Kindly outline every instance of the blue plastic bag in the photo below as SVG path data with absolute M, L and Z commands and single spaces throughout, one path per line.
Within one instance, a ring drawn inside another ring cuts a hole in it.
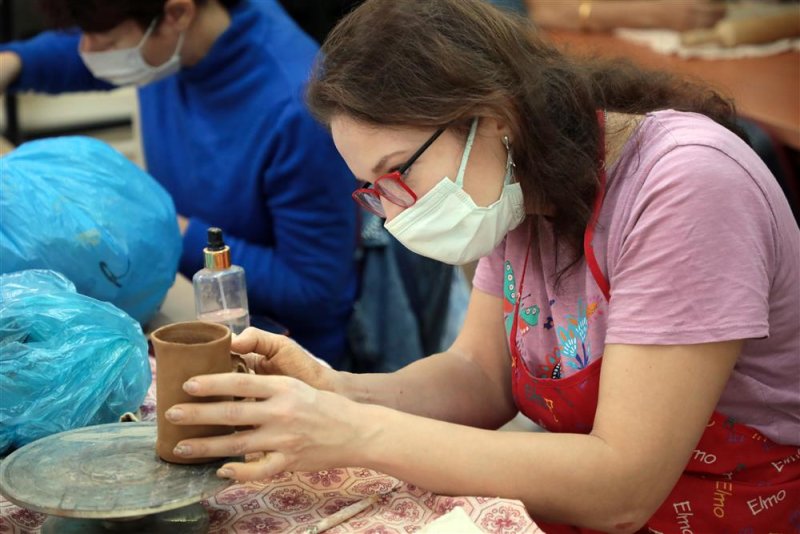
M 151 177 L 110 146 L 100 141 L 83 137 L 62 137 L 26 143 L 0 160 L 0 274 L 30 269 L 51 269 L 62 273 L 74 283 L 80 293 L 115 304 L 143 324 L 157 311 L 175 278 L 182 246 L 174 204 L 166 191 Z
M 114 422 L 124 413 L 136 411 L 144 399 L 151 381 L 146 339 L 138 322 L 114 306 L 77 293 L 73 284 L 59 273 L 42 270 L 31 270 L 0 276 L 0 454 L 51 434 L 85 426 Z

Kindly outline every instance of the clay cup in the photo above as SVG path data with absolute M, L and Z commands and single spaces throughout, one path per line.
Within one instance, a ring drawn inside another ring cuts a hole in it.
M 198 375 L 248 371 L 241 356 L 231 353 L 231 332 L 225 325 L 198 321 L 190 321 L 164 326 L 154 331 L 151 336 L 157 364 L 156 379 L 157 430 L 156 453 L 161 459 L 171 463 L 186 464 L 209 463 L 218 458 L 185 458 L 174 455 L 173 450 L 180 441 L 191 438 L 209 437 L 229 434 L 235 431 L 234 426 L 214 425 L 176 425 L 168 421 L 164 414 L 171 407 L 177 404 L 228 401 L 235 400 L 230 396 L 196 397 L 188 394 L 181 388 L 185 381 Z

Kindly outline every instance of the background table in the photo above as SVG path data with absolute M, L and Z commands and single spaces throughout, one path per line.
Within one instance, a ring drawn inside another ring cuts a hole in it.
M 12 144 L 5 138 L 1 136 L 0 137 L 0 156 L 1 156 L 9 152 L 14 148 Z
M 756 121 L 781 142 L 795 149 L 800 149 L 800 52 L 789 52 L 768 57 L 727 60 L 684 59 L 657 53 L 643 45 L 629 42 L 609 34 L 562 31 L 550 31 L 546 34 L 559 48 L 568 53 L 583 56 L 595 56 L 607 58 L 624 57 L 645 68 L 666 71 L 701 80 L 735 100 L 738 112 L 743 116 Z

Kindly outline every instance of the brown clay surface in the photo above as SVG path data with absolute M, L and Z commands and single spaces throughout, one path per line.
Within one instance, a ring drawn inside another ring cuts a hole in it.
M 164 326 L 151 334 L 157 364 L 156 381 L 157 434 L 156 451 L 159 457 L 168 462 L 184 464 L 191 464 L 211 462 L 215 458 L 189 459 L 175 456 L 172 452 L 177 443 L 185 439 L 230 434 L 235 430 L 230 426 L 202 425 L 181 426 L 170 423 L 163 414 L 175 404 L 188 403 L 229 401 L 233 400 L 231 396 L 195 397 L 183 391 L 182 384 L 192 376 L 230 372 L 239 362 L 230 352 L 231 334 L 227 327 L 218 324 L 193 321 Z

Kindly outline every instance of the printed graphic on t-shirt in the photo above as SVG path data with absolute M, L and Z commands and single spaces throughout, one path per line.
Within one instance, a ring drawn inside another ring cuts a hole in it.
M 564 320 L 564 326 L 557 326 L 556 331 L 559 341 L 560 351 L 564 364 L 575 370 L 583 369 L 588 366 L 592 359 L 591 344 L 588 337 L 589 328 L 587 307 L 582 299 L 578 299 L 577 306 L 577 313 L 573 315 L 565 315 Z
M 505 326 L 507 335 L 510 335 L 513 321 L 513 316 L 517 301 L 520 297 L 518 286 L 511 263 L 507 260 L 505 263 L 504 298 L 504 306 Z M 524 335 L 529 328 L 538 324 L 540 309 L 538 305 L 534 305 L 526 307 L 520 305 L 519 310 L 519 317 L 521 320 L 518 325 L 518 336 Z
M 504 314 L 506 334 L 510 337 L 514 319 L 515 310 L 519 308 L 515 343 L 520 353 L 534 361 L 527 360 L 529 370 L 538 378 L 558 379 L 587 367 L 597 358 L 601 356 L 600 351 L 593 350 L 590 335 L 591 326 L 597 317 L 603 314 L 604 299 L 600 294 L 587 299 L 575 295 L 574 305 L 567 307 L 563 305 L 569 298 L 559 300 L 559 309 L 574 309 L 575 313 L 560 315 L 555 312 L 556 299 L 546 299 L 541 305 L 534 301 L 531 292 L 521 294 L 517 278 L 511 261 L 504 261 Z M 540 322 L 540 316 L 546 317 L 546 321 Z M 526 346 L 537 350 L 524 350 Z
M 543 362 L 536 366 L 535 374 L 537 378 L 554 379 L 559 379 L 562 375 L 562 368 L 560 347 L 558 345 L 544 355 Z

